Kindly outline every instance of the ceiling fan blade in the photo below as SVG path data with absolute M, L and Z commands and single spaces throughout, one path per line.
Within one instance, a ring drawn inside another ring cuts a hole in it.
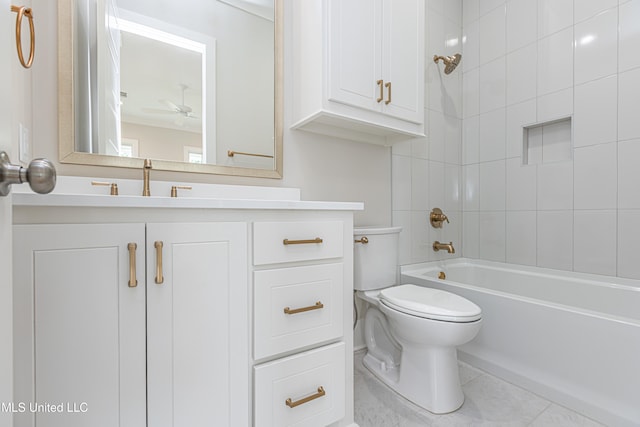
M 172 115 L 177 114 L 180 112 L 174 110 L 170 110 L 153 108 L 141 108 L 141 111 L 146 113 L 157 114 L 163 114 L 167 115 L 171 114 Z
M 168 107 L 176 112 L 181 112 L 181 107 L 171 101 L 166 99 L 160 99 L 159 102 L 166 105 Z

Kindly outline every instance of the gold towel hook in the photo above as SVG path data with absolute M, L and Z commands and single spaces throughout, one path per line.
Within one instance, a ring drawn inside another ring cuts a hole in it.
M 34 59 L 35 47 L 35 32 L 32 9 L 24 6 L 17 6 L 11 5 L 11 11 L 17 13 L 16 26 L 16 43 L 17 51 L 20 62 L 24 68 L 31 68 Z M 22 51 L 21 30 L 23 16 L 27 17 L 29 21 L 30 37 L 30 51 L 28 60 L 25 64 L 24 56 Z

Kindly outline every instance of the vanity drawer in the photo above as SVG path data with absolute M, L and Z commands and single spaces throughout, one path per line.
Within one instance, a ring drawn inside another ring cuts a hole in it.
M 343 221 L 306 221 L 304 222 L 255 222 L 253 228 L 254 247 L 253 254 L 255 265 L 336 258 L 343 257 Z
M 338 343 L 254 367 L 255 394 L 254 399 L 254 427 L 287 427 L 291 426 L 308 427 L 323 427 L 343 418 L 345 414 L 345 343 Z
M 328 264 L 258 271 L 254 273 L 254 359 L 259 359 L 343 336 L 343 263 Z

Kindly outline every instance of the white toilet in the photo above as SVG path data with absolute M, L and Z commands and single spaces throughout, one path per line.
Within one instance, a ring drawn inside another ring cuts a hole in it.
M 364 324 L 364 332 L 367 351 L 362 363 L 377 377 L 402 396 L 429 411 L 438 414 L 448 413 L 456 410 L 463 404 L 464 398 L 459 377 L 456 348 L 472 340 L 478 334 L 481 324 L 481 309 L 469 300 L 449 292 L 408 284 L 396 286 L 398 241 L 400 227 L 385 228 L 354 228 L 355 243 L 354 264 L 354 286 L 357 292 L 357 296 L 368 303 Z

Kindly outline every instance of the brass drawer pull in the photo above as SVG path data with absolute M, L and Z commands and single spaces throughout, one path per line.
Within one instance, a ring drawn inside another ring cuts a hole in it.
M 136 255 L 137 243 L 129 243 L 127 247 L 129 252 L 129 260 L 130 266 L 128 287 L 136 287 L 138 283 L 136 276 Z
M 380 93 L 379 92 L 379 96 L 376 100 L 377 103 L 379 103 L 384 99 L 383 88 L 383 80 L 377 80 L 377 82 L 376 82 L 379 87 Z
M 326 392 L 322 386 L 321 386 L 317 388 L 317 393 L 307 397 L 294 402 L 291 398 L 288 398 L 285 402 L 285 404 L 291 408 L 295 408 L 297 406 L 304 404 L 321 397 L 325 396 Z
M 156 271 L 155 284 L 161 284 L 164 282 L 163 271 L 162 250 L 163 248 L 163 241 L 155 241 L 154 246 L 156 250 Z
M 309 311 L 316 310 L 324 308 L 324 305 L 319 301 L 317 301 L 314 305 L 306 307 L 295 309 L 290 309 L 290 307 L 285 307 L 283 311 L 286 315 L 287 314 L 291 315 Z
M 385 82 L 385 87 L 388 88 L 388 98 L 385 102 L 386 106 L 387 105 L 392 102 L 391 99 L 391 82 L 387 82 L 386 84 Z
M 294 240 L 284 239 L 283 242 L 284 245 L 305 244 L 318 244 L 323 243 L 323 239 L 316 237 L 315 239 L 303 240 Z
M 369 243 L 369 239 L 365 236 L 364 236 L 360 239 L 354 240 L 354 243 L 358 243 L 367 244 Z

